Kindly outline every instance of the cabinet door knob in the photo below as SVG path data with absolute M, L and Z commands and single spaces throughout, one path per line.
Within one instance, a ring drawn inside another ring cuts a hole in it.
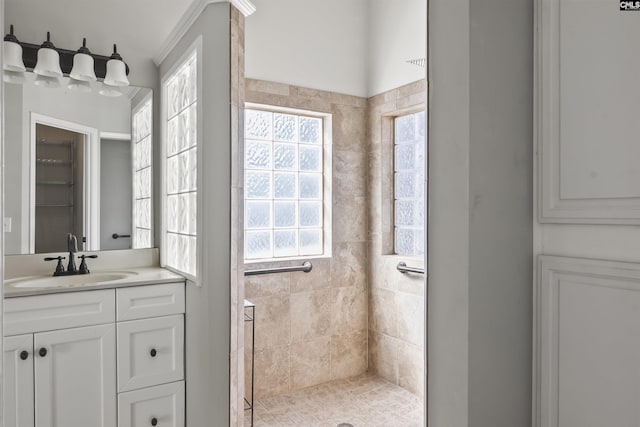
M 27 360 L 29 356 L 29 355 L 28 351 L 24 350 L 20 353 L 20 359 L 23 360 Z
M 156 357 L 157 353 L 156 349 L 151 349 L 150 354 L 151 357 Z
M 43 347 L 41 349 L 40 347 L 39 354 L 41 357 L 45 357 L 47 354 L 47 349 Z
M 157 418 L 153 417 L 151 420 L 151 424 L 152 426 L 156 426 L 158 423 L 158 422 Z

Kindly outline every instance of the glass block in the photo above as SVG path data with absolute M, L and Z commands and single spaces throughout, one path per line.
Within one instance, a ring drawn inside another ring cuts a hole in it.
M 287 227 L 289 228 L 297 226 L 296 221 L 296 202 L 280 202 L 276 201 L 274 204 L 274 223 L 275 227 Z
M 416 152 L 416 144 L 408 143 L 401 144 L 395 144 L 395 152 L 394 167 L 395 171 L 409 170 L 413 170 L 417 166 L 416 163 L 417 159 Z
M 135 173 L 136 179 L 136 198 L 144 198 L 151 197 L 152 188 L 151 183 L 151 168 L 145 168 Z
M 272 165 L 272 153 L 271 155 L 272 144 L 269 142 L 250 140 L 246 140 L 245 157 L 245 163 L 247 168 L 252 169 L 271 169 Z
M 266 228 L 271 227 L 272 221 L 272 201 L 246 201 L 246 210 L 245 212 L 246 216 L 245 220 L 247 229 Z
M 197 234 L 197 192 L 192 192 L 188 194 L 188 231 L 187 229 L 188 234 L 195 235 Z
M 404 115 L 406 116 L 397 117 L 395 120 L 395 142 L 398 143 L 407 142 L 411 142 L 416 139 L 415 124 L 415 115 Z
M 396 200 L 395 203 L 394 222 L 395 226 L 409 226 L 420 225 L 415 223 L 415 202 L 411 200 Z
M 279 257 L 289 256 L 293 256 L 298 254 L 297 245 L 297 230 L 274 230 L 274 256 Z
M 188 273 L 187 268 L 188 270 L 189 257 L 190 255 L 188 251 L 189 248 L 188 243 L 188 236 L 180 235 L 177 236 L 178 244 L 177 263 L 177 268 L 180 270 Z
M 272 140 L 272 119 L 273 113 L 262 111 L 246 109 L 245 112 L 245 139 Z
M 302 199 L 320 199 L 322 196 L 322 174 L 299 173 L 299 183 L 300 187 L 299 196 Z
M 197 88 L 196 64 L 195 59 L 194 61 L 190 61 L 182 71 L 181 88 L 180 94 L 181 100 L 181 107 L 183 108 L 191 104 L 196 100 Z
M 299 168 L 301 171 L 322 172 L 322 146 L 313 146 L 299 145 L 299 153 L 300 157 L 299 162 Z
M 197 236 L 186 236 L 187 241 L 187 245 L 189 256 L 187 260 L 186 267 L 186 272 L 196 277 L 197 269 Z
M 167 159 L 166 182 L 167 187 L 167 191 L 169 194 L 176 193 L 179 188 L 179 177 L 180 175 L 178 158 L 179 157 L 175 156 Z
M 140 199 L 135 201 L 135 225 L 139 227 L 146 228 L 150 228 L 151 224 L 151 199 Z
M 187 109 L 180 113 L 177 118 L 178 119 L 177 136 L 177 146 L 176 148 L 178 152 L 196 145 L 197 141 L 197 115 L 196 104 L 193 104 Z
M 167 85 L 167 118 L 173 117 L 179 110 L 179 99 L 178 82 L 176 78 L 172 78 Z
M 415 255 L 415 247 L 414 230 L 401 228 L 395 228 L 395 253 L 402 255 Z
M 166 255 L 166 264 L 174 268 L 178 268 L 178 256 L 177 258 L 178 247 L 177 234 L 171 233 L 166 233 L 166 242 L 167 246 Z
M 274 143 L 274 169 L 279 170 L 297 170 L 297 144 L 283 143 Z
M 424 142 L 424 140 L 426 136 L 426 118 L 425 111 L 420 111 L 422 112 L 416 113 L 416 133 L 417 139 L 422 139 Z
M 271 188 L 271 172 L 246 171 L 246 197 L 250 199 L 253 198 L 271 198 L 272 193 Z
M 322 230 L 320 229 L 301 229 L 299 232 L 299 255 L 317 255 L 323 253 Z
M 189 232 L 189 217 L 188 213 L 189 205 L 188 194 L 180 194 L 178 197 L 178 229 L 179 233 L 186 234 Z
M 299 117 L 299 128 L 300 126 L 299 134 L 300 142 L 305 143 L 322 143 L 322 119 L 318 118 L 306 117 Z
M 146 229 L 136 228 L 134 232 L 134 237 L 132 245 L 134 249 L 143 248 L 147 248 L 151 247 L 151 231 Z
M 322 227 L 322 202 L 299 202 L 299 219 L 300 227 Z
M 399 199 L 402 198 L 406 198 L 421 197 L 421 193 L 419 191 L 419 187 L 416 185 L 419 180 L 414 172 L 396 172 L 395 175 L 395 197 Z
M 195 191 L 197 188 L 197 148 L 194 147 L 184 153 L 187 159 L 185 166 L 186 170 L 183 171 L 184 179 L 183 183 L 185 190 L 190 191 Z
M 183 192 L 188 191 L 189 179 L 189 151 L 184 151 L 177 156 L 178 160 L 178 166 L 179 170 L 178 175 L 178 191 Z
M 136 149 L 138 156 L 138 162 L 137 169 L 140 169 L 151 166 L 151 136 L 148 136 L 136 144 Z
M 268 258 L 272 256 L 271 243 L 271 231 L 246 231 L 245 238 L 246 258 L 251 259 Z
M 178 223 L 178 203 L 179 195 L 168 195 L 166 201 L 167 199 L 166 212 L 166 222 L 167 230 L 171 232 L 178 232 L 179 228 Z
M 176 116 L 167 122 L 167 156 L 173 155 L 177 153 L 179 148 L 178 140 L 179 130 L 179 118 Z
M 297 193 L 296 188 L 296 178 L 297 174 L 293 173 L 279 172 L 274 172 L 274 196 L 276 199 L 287 198 L 296 198 Z
M 297 116 L 293 115 L 274 113 L 273 119 L 274 133 L 273 139 L 276 141 L 297 142 L 298 137 L 297 133 L 298 129 Z

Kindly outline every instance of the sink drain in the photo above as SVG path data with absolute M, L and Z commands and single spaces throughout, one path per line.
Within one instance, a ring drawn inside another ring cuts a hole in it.
M 352 424 L 348 423 L 341 423 L 336 426 L 338 427 L 355 427 Z

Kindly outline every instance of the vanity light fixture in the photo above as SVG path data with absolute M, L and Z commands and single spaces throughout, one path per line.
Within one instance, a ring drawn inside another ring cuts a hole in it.
M 58 52 L 53 44 L 50 40 L 50 32 L 47 32 L 47 40 L 43 42 L 37 54 L 37 62 L 33 72 L 41 76 L 55 78 L 62 77 L 63 74 L 60 65 L 60 57 Z
M 103 83 L 100 90 L 99 89 L 99 94 L 104 96 L 111 97 L 118 97 L 123 95 L 123 93 L 120 87 L 107 85 L 106 83 Z
M 6 71 L 17 73 L 22 73 L 26 71 L 22 56 L 22 47 L 14 34 L 14 26 L 10 24 L 10 33 L 4 37 L 4 64 L 3 68 Z
M 128 86 L 129 82 L 126 71 L 126 65 L 123 61 L 121 56 L 117 52 L 117 47 L 115 43 L 113 46 L 113 53 L 110 58 L 107 62 L 106 74 L 104 80 L 104 84 L 110 86 Z
M 123 92 L 117 88 L 129 85 L 128 75 L 129 68 L 117 51 L 115 44 L 112 56 L 97 55 L 90 52 L 84 38 L 82 47 L 76 51 L 56 48 L 51 41 L 51 34 L 47 31 L 47 40 L 40 45 L 19 42 L 13 33 L 13 25 L 11 25 L 9 34 L 4 37 L 4 81 L 12 83 L 21 83 L 25 79 L 20 74 L 27 70 L 32 70 L 37 76 L 35 83 L 47 87 L 59 87 L 61 82 L 56 83 L 51 79 L 58 79 L 64 75 L 69 75 L 71 80 L 68 86 L 71 90 L 88 91 L 93 87 L 90 83 L 100 78 L 104 80 L 101 92 L 108 96 L 120 96 Z
M 83 38 L 83 43 L 73 58 L 73 67 L 69 75 L 73 79 L 85 82 L 96 81 L 97 79 L 94 69 L 94 60 L 89 50 L 86 46 L 86 38 Z

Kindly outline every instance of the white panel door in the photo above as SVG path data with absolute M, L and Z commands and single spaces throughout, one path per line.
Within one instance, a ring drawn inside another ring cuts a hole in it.
M 540 28 L 538 32 L 538 112 L 539 166 L 538 171 L 539 193 L 539 221 L 546 223 L 640 224 L 640 145 L 638 138 L 640 127 L 636 112 L 640 110 L 640 87 L 636 83 L 640 68 L 637 41 L 640 37 L 639 13 L 620 11 L 616 0 L 539 0 L 538 19 Z
M 34 427 L 34 372 L 33 349 L 33 334 L 14 336 L 4 338 L 3 373 L 2 381 L 3 391 L 3 421 L 5 426 L 20 427 Z
M 34 343 L 35 354 L 35 427 L 116 427 L 116 337 L 114 324 L 109 324 L 35 334 Z

